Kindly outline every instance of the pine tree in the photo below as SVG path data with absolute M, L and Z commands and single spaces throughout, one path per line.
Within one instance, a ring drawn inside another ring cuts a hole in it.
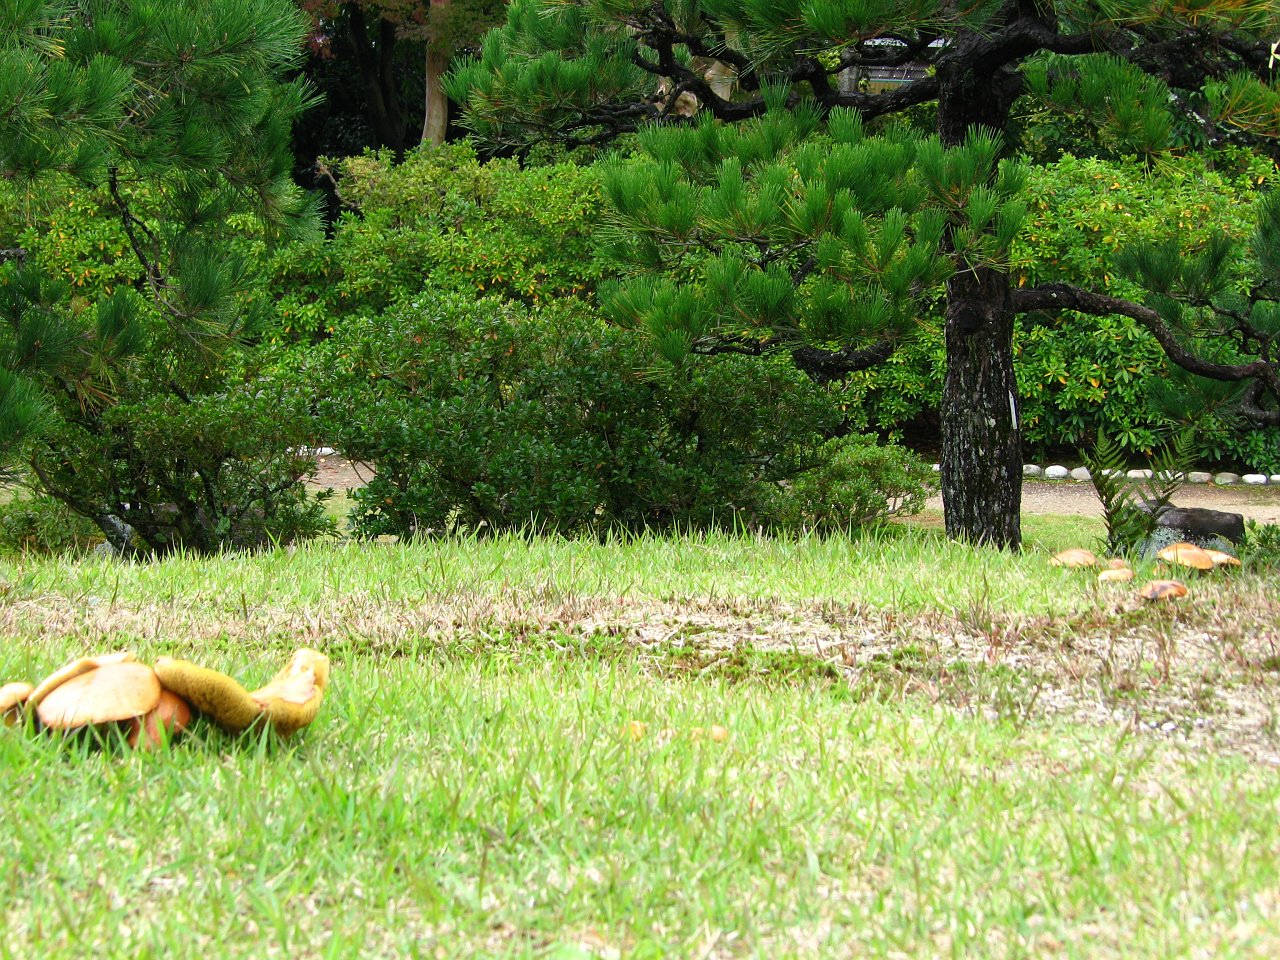
M 1011 281 L 1006 255 L 1026 212 L 1018 197 L 1026 171 L 1008 154 L 1016 101 L 1028 96 L 1056 112 L 1072 112 L 1110 148 L 1152 156 L 1175 145 L 1180 122 L 1214 141 L 1280 137 L 1280 11 L 1272 0 L 1066 0 L 992 0 L 963 4 L 930 0 L 744 0 L 516 0 L 504 27 L 488 35 L 480 58 L 449 79 L 452 95 L 468 101 L 468 121 L 481 138 L 510 148 L 541 140 L 590 145 L 635 132 L 642 158 L 614 162 L 606 181 L 624 253 L 659 277 L 625 285 L 605 298 L 614 316 L 649 328 L 666 354 L 787 351 L 814 378 L 838 378 L 889 358 L 936 298 L 945 310 L 942 486 L 949 536 L 1013 548 L 1020 544 L 1021 441 L 1012 342 L 1015 316 L 1032 311 L 1126 315 L 1148 329 L 1178 366 L 1196 375 L 1242 384 L 1240 409 L 1258 423 L 1275 423 L 1280 396 L 1273 309 L 1275 261 L 1260 253 L 1259 283 L 1230 302 L 1212 272 L 1228 249 L 1207 251 L 1198 268 L 1171 273 L 1169 250 L 1132 265 L 1158 282 L 1151 303 L 1134 303 L 1060 282 L 1020 288 Z M 877 72 L 925 67 L 891 87 L 875 84 Z M 932 129 L 916 128 L 928 108 Z
M 91 304 L 1 236 L 8 262 L 0 265 L 0 463 L 23 459 L 47 491 L 99 523 L 107 537 L 126 550 L 125 513 L 145 538 L 162 505 L 186 513 L 187 546 L 214 550 L 237 506 L 215 497 L 220 461 L 202 479 L 209 503 L 183 502 L 182 488 L 198 471 L 179 454 L 166 468 L 171 491 L 152 490 L 159 432 L 122 415 L 132 405 L 173 406 L 175 429 L 197 431 L 188 441 L 200 448 L 199 417 L 208 422 L 249 321 L 243 296 L 257 281 L 253 265 L 235 251 L 236 218 L 251 215 L 257 231 L 283 237 L 316 231 L 315 205 L 292 184 L 289 145 L 293 121 L 310 101 L 306 86 L 287 78 L 302 50 L 305 22 L 288 0 L 174 0 L 163 5 L 125 0 L 3 0 L 0 7 L 0 176 L 29 223 L 41 223 L 47 205 L 73 193 L 90 197 L 121 226 L 132 263 L 132 282 L 116 285 Z

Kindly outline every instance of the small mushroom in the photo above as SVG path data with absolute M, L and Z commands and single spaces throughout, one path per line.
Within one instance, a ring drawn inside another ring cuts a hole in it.
M 1049 561 L 1050 565 L 1075 568 L 1080 567 L 1090 567 L 1098 564 L 1098 558 L 1091 551 L 1081 548 L 1072 548 L 1054 555 Z
M 1126 567 L 1113 567 L 1100 572 L 1097 579 L 1101 582 L 1113 583 L 1122 582 L 1128 582 L 1134 580 L 1134 571 Z
M 1169 600 L 1184 597 L 1188 592 L 1186 586 L 1179 581 L 1171 580 L 1153 580 L 1144 585 L 1139 591 L 1139 596 L 1147 600 Z
M 1204 553 L 1212 560 L 1214 568 L 1225 566 L 1232 567 L 1240 567 L 1242 563 L 1239 558 L 1223 551 L 1205 548 Z
M 261 717 L 261 709 L 239 682 L 224 673 L 183 660 L 160 656 L 155 665 L 155 672 L 162 686 L 186 701 L 196 710 L 208 716 L 223 729 L 231 733 L 243 732 Z
M 1107 563 L 1107 568 L 1113 570 L 1128 569 L 1128 561 L 1122 557 L 1116 557 L 1108 560 Z
M 23 708 L 34 688 L 31 684 L 22 682 L 13 682 L 0 686 L 0 720 L 4 725 L 11 726 L 20 722 L 22 715 Z
M 168 690 L 162 689 L 158 704 L 144 716 L 131 718 L 127 726 L 127 741 L 130 747 L 137 748 L 140 744 L 145 748 L 159 747 L 162 743 L 171 741 L 187 727 L 191 718 L 191 711 L 185 700 Z
M 250 697 L 259 705 L 279 735 L 286 736 L 311 723 L 319 710 L 329 675 L 329 660 L 325 655 L 304 647 L 296 652 L 287 666 L 266 686 L 250 693 Z
M 149 713 L 160 702 L 161 686 L 153 670 L 147 665 L 134 662 L 119 662 L 97 667 L 74 677 L 59 685 L 40 702 L 36 711 L 42 725 L 53 730 L 71 730 L 86 726 L 129 720 Z
M 135 661 L 134 654 L 130 651 L 119 651 L 113 653 L 79 659 L 67 664 L 43 680 L 31 693 L 27 700 L 28 709 L 36 709 L 50 693 L 65 682 L 103 666 Z
M 1163 561 L 1198 570 L 1209 570 L 1213 568 L 1214 562 L 1208 553 L 1203 549 L 1193 544 L 1180 542 L 1168 546 L 1160 550 L 1157 555 Z

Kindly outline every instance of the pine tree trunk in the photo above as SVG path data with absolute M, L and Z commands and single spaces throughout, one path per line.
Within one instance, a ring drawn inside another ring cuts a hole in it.
M 1016 550 L 1020 548 L 1021 440 L 1012 340 L 1015 315 L 1008 276 L 998 270 L 961 265 L 947 287 L 945 338 L 947 365 L 941 405 L 942 436 L 941 481 L 946 532 L 951 538 Z M 952 57 L 939 62 L 938 132 L 944 144 L 958 147 L 975 128 L 1002 131 L 1007 129 L 1010 107 L 1022 89 L 1021 76 L 1009 69 L 979 70 L 980 57 L 973 53 L 983 39 L 976 35 L 957 43 Z
M 946 533 L 951 538 L 1016 550 L 1020 547 L 1021 439 L 1012 349 L 1013 315 L 1008 277 L 991 269 L 959 274 L 949 282 L 945 332 L 947 365 L 942 398 L 942 436 L 941 477 Z
M 447 53 L 434 49 L 434 44 L 428 43 L 426 47 L 425 80 L 425 111 L 421 142 L 435 146 L 445 144 L 448 122 L 448 108 L 449 102 L 444 92 L 442 81 L 448 65 Z

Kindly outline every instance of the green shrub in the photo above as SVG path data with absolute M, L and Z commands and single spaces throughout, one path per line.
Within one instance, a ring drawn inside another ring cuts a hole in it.
M 565 162 L 525 168 L 512 159 L 481 163 L 468 143 L 413 151 L 397 166 L 387 153 L 371 153 L 331 163 L 345 210 L 330 239 L 285 247 L 270 259 L 276 334 L 284 340 L 318 340 L 334 332 L 347 316 L 373 316 L 428 289 L 499 297 L 536 306 L 590 293 L 609 265 L 592 236 L 601 209 L 597 169 Z
M 915 514 L 921 509 L 932 480 L 930 467 L 905 448 L 878 444 L 871 435 L 852 435 L 830 440 L 819 450 L 817 466 L 780 488 L 772 512 L 772 519 L 781 525 L 819 531 L 841 531 L 872 523 L 896 514 Z
M 311 419 L 302 400 L 259 374 L 209 393 L 176 397 L 138 383 L 95 417 L 60 424 L 31 456 L 31 464 L 46 489 L 101 526 L 119 521 L 132 528 L 131 547 L 136 552 L 163 554 L 180 548 L 208 554 L 223 549 L 264 547 L 333 532 L 321 498 L 308 493 L 301 481 L 312 463 L 297 450 L 298 440 L 311 438 Z
M 271 354 L 196 325 L 182 331 L 134 289 L 139 267 L 105 191 L 49 180 L 38 204 L 0 188 L 0 221 L 18 226 L 26 263 L 0 265 L 0 306 L 8 332 L 0 340 L 0 362 L 21 375 L 47 378 L 58 387 L 44 393 L 49 429 L 19 452 L 27 477 L 109 536 L 131 527 L 130 550 L 141 553 L 162 553 L 181 548 L 204 552 L 290 541 L 331 530 L 322 503 L 307 494 L 301 480 L 308 464 L 289 450 L 314 442 L 310 414 L 301 398 L 282 393 L 268 377 Z M 13 543 L 46 540 L 51 550 L 64 544 L 43 500 L 35 500 L 12 518 Z M 247 246 L 256 228 L 248 217 L 231 245 Z M 231 328 L 250 334 L 252 316 L 246 304 Z M 28 320 L 42 316 L 45 340 L 33 343 Z M 139 213 L 147 210 L 147 191 L 132 189 Z M 234 272 L 233 256 L 222 261 Z
M 307 371 L 329 441 L 349 456 L 377 464 L 375 480 L 356 494 L 355 528 L 361 535 L 412 535 L 455 528 L 571 531 L 681 526 L 768 520 L 779 482 L 795 479 L 821 461 L 823 439 L 837 426 L 829 399 L 782 358 L 775 363 L 727 356 L 676 368 L 656 362 L 649 343 L 638 334 L 605 326 L 583 310 L 558 305 L 534 313 L 499 299 L 474 300 L 461 294 L 426 294 L 375 319 L 348 319 L 329 341 L 313 351 Z
M 85 549 L 102 541 L 101 531 L 89 520 L 77 514 L 64 504 L 42 492 L 23 490 L 17 492 L 10 501 L 0 504 L 0 550 L 42 553 L 59 553 Z
M 1244 538 L 1239 546 L 1240 557 L 1253 569 L 1268 569 L 1280 567 L 1280 524 L 1250 520 L 1246 522 Z

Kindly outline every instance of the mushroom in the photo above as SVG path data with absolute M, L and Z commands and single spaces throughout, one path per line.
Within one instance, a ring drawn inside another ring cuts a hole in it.
M 329 673 L 329 659 L 316 651 L 304 648 L 296 651 L 289 664 L 268 684 L 250 694 L 281 736 L 287 736 L 311 722 L 319 710 Z
M 1139 596 L 1147 600 L 1167 600 L 1180 598 L 1186 595 L 1188 591 L 1185 585 L 1178 581 L 1172 580 L 1153 580 L 1144 585 L 1139 591 Z
M 1204 553 L 1212 560 L 1214 568 L 1222 566 L 1240 567 L 1242 564 L 1239 558 L 1223 551 L 1213 549 L 1205 548 Z
M 1113 570 L 1128 569 L 1128 561 L 1122 557 L 1116 557 L 1108 560 L 1107 563 L 1107 568 Z
M 1134 571 L 1126 567 L 1113 567 L 1099 572 L 1098 579 L 1101 582 L 1127 582 L 1134 580 Z
M 161 698 L 160 682 L 149 665 L 133 662 L 117 662 L 97 667 L 73 677 L 60 684 L 38 704 L 37 714 L 42 725 L 53 730 L 71 730 L 87 726 L 127 720 L 142 716 L 155 709 Z
M 250 693 L 237 681 L 226 674 L 185 661 L 164 657 L 157 659 L 155 671 L 164 687 L 186 700 L 197 710 L 207 715 L 228 732 L 239 733 L 265 717 L 280 736 L 287 736 L 311 722 L 318 712 L 329 675 L 329 659 L 316 651 L 304 648 L 296 652 L 288 665 L 267 685 Z
M 137 748 L 140 744 L 145 748 L 155 747 L 170 741 L 186 728 L 191 718 L 191 710 L 187 703 L 180 697 L 168 690 L 162 689 L 157 705 L 143 717 L 135 717 L 128 721 L 126 738 L 130 747 Z M 145 740 L 141 737 L 145 732 Z
M 1090 567 L 1098 564 L 1098 558 L 1091 551 L 1081 548 L 1072 548 L 1054 555 L 1049 561 L 1050 565 L 1066 567 Z
M 36 709 L 49 694 L 59 686 L 72 679 L 104 666 L 135 661 L 134 654 L 130 651 L 119 651 L 113 653 L 79 659 L 67 664 L 47 677 L 32 691 L 27 700 L 27 709 Z
M 34 688 L 31 684 L 22 682 L 13 682 L 0 686 L 0 721 L 9 726 L 17 724 L 21 719 L 23 707 Z
M 1161 560 L 1178 565 L 1199 570 L 1208 570 L 1213 568 L 1214 562 L 1208 553 L 1203 549 L 1191 543 L 1179 542 L 1168 546 L 1160 550 L 1157 555 Z
M 259 719 L 262 711 L 241 684 L 224 673 L 186 661 L 162 656 L 156 662 L 154 670 L 162 686 L 186 701 L 198 711 L 208 716 L 223 729 L 231 733 L 240 733 Z

